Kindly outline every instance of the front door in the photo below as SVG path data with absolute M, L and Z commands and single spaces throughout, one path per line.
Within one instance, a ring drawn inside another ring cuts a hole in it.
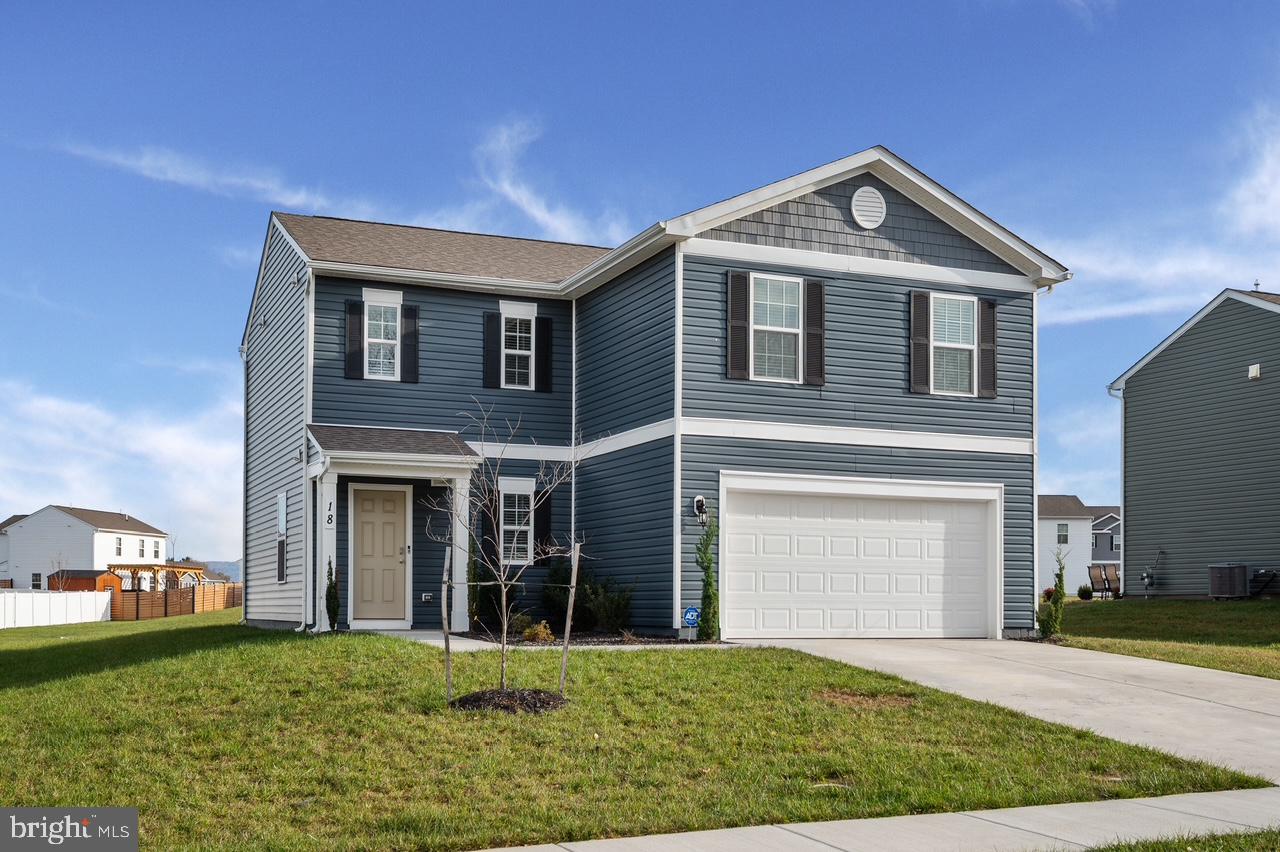
M 400 491 L 356 489 L 353 496 L 355 506 L 354 517 L 354 620 L 406 620 L 406 564 L 405 493 Z

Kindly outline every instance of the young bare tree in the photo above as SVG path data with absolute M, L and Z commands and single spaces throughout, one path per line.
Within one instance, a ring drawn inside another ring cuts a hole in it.
M 553 492 L 572 479 L 579 458 L 556 462 L 540 461 L 532 478 L 523 467 L 517 474 L 534 482 L 530 493 L 503 492 L 500 488 L 502 476 L 510 476 L 517 465 L 506 458 L 520 431 L 521 421 L 496 420 L 491 408 L 477 402 L 477 413 L 462 413 L 469 421 L 462 433 L 483 447 L 482 460 L 472 476 L 466 500 L 458 502 L 452 488 L 441 497 L 422 500 L 434 517 L 426 532 L 432 540 L 452 545 L 454 528 L 465 527 L 469 538 L 467 544 L 477 569 L 477 578 L 467 584 L 476 592 L 488 587 L 496 590 L 500 651 L 500 690 L 508 689 L 509 631 L 527 570 L 539 561 L 571 555 L 574 549 L 572 541 L 556 541 L 538 522 L 550 508 Z M 442 607 L 446 637 L 449 631 L 447 598 L 453 584 L 446 561 Z M 446 647 L 446 666 L 451 676 L 451 661 Z

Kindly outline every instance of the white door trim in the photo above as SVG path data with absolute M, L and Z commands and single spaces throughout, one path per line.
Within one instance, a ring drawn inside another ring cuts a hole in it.
M 958 482 L 857 477 L 730 470 L 720 470 L 718 511 L 722 517 L 717 545 L 717 584 L 720 589 L 725 589 L 725 563 L 728 496 L 731 491 L 768 492 L 983 502 L 988 504 L 988 543 L 991 568 L 989 570 L 988 639 L 1000 639 L 1003 633 L 1003 608 L 1004 544 L 1003 540 L 1004 488 L 1003 483 Z M 725 608 L 720 607 L 721 631 L 723 635 Z
M 348 553 L 347 572 L 347 603 L 348 625 L 351 630 L 409 629 L 412 627 L 412 610 L 413 604 L 412 585 L 413 575 L 412 526 L 413 485 L 349 482 L 348 487 L 347 549 Z M 405 546 L 406 560 L 405 583 L 405 619 L 370 619 L 358 620 L 354 618 L 354 541 L 355 537 L 354 520 L 354 494 L 356 490 L 398 491 L 405 493 Z

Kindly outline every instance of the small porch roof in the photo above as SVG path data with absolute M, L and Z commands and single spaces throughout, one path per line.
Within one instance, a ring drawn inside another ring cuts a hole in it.
M 309 424 L 308 431 L 313 448 L 319 457 L 309 472 L 313 476 L 327 470 L 334 473 L 437 476 L 450 479 L 468 473 L 481 462 L 480 456 L 455 432 L 427 430 L 324 424 Z

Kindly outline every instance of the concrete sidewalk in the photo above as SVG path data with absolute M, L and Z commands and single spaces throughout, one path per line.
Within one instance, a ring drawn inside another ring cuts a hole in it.
M 919 852 L 923 850 L 990 852 L 1021 850 L 1075 850 L 1113 843 L 1193 835 L 1244 832 L 1280 826 L 1280 787 L 1258 789 L 941 814 L 737 828 L 665 835 L 570 842 L 523 847 L 524 852 L 772 852 L 864 852 Z

